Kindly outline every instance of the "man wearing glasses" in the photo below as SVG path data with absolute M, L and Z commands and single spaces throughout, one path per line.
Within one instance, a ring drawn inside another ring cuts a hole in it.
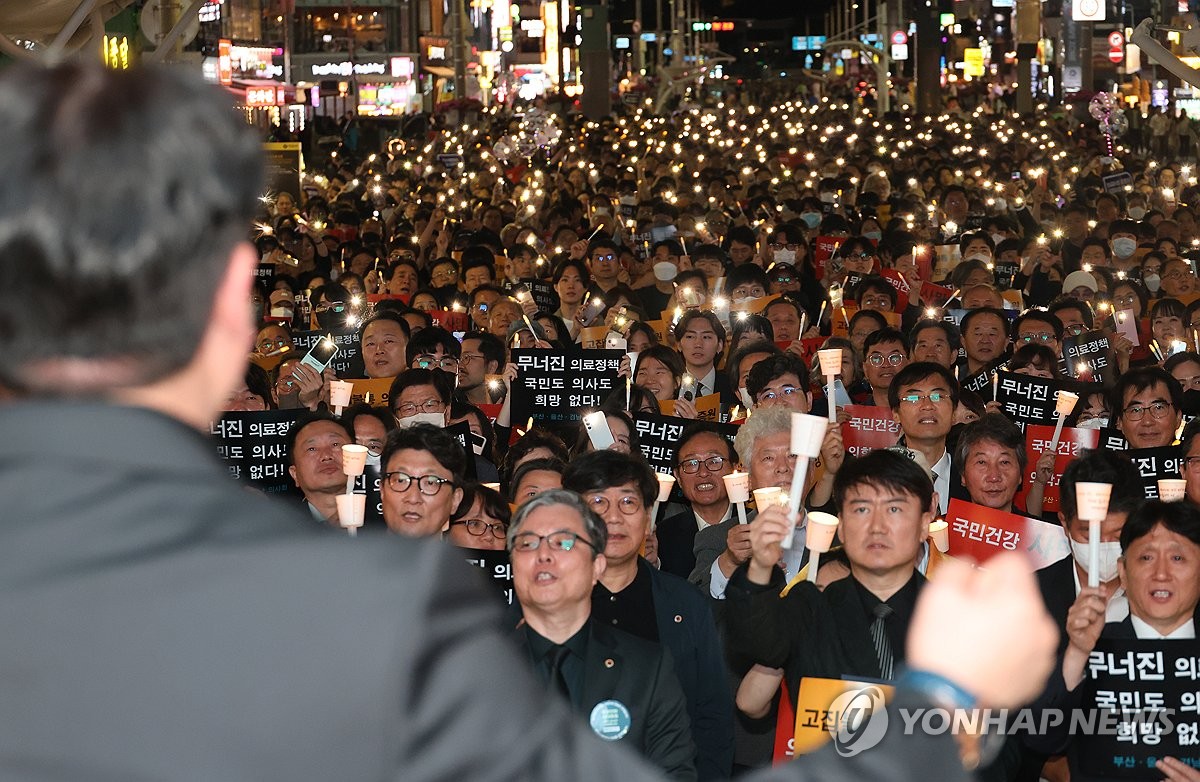
M 604 294 L 616 287 L 619 283 L 619 276 L 621 269 L 619 258 L 619 249 L 613 240 L 603 237 L 599 237 L 592 240 L 588 246 L 587 262 L 592 284 L 590 290 L 595 294 Z
M 1052 350 L 1061 358 L 1063 327 L 1062 321 L 1055 316 L 1045 311 L 1030 309 L 1014 321 L 1012 329 L 1012 340 L 1016 349 L 1028 344 L 1038 344 L 1046 346 Z
M 444 427 L 449 424 L 450 415 L 449 411 L 453 392 L 452 382 L 444 372 L 431 369 L 408 369 L 397 376 L 389 391 L 389 405 L 398 425 L 402 428 L 423 424 Z
M 1110 393 L 1110 405 L 1116 416 L 1116 425 L 1129 443 L 1131 449 L 1151 448 L 1169 446 L 1173 443 L 1181 422 L 1182 390 L 1178 381 L 1165 370 L 1157 366 L 1138 369 L 1121 375 Z
M 456 477 L 463 474 L 466 464 L 466 455 L 460 444 L 444 430 L 425 424 L 398 429 L 390 433 L 380 461 L 384 466 L 381 494 L 384 521 L 390 531 L 409 537 L 428 537 L 438 535 L 448 529 L 451 515 L 459 505 L 463 494 Z
M 557 489 L 543 493 L 519 507 L 506 536 L 512 564 L 513 585 L 525 620 L 514 636 L 536 677 L 551 691 L 563 696 L 602 739 L 618 741 L 639 753 L 673 779 L 696 780 L 695 749 L 687 717 L 686 702 L 670 658 L 660 646 L 593 618 L 592 590 L 605 573 L 607 530 L 604 523 L 577 494 Z
M 573 460 L 563 475 L 563 487 L 581 495 L 587 504 L 606 524 L 608 537 L 604 550 L 607 565 L 592 593 L 592 615 L 595 621 L 662 644 L 670 653 L 688 702 L 688 712 L 697 751 L 696 768 L 700 780 L 726 778 L 731 773 L 733 754 L 733 702 L 713 616 L 705 598 L 683 579 L 656 570 L 638 555 L 650 529 L 650 510 L 659 490 L 651 468 L 640 458 L 608 450 L 588 453 Z
M 679 514 L 667 518 L 657 525 L 658 550 L 661 570 L 686 579 L 696 566 L 695 542 L 699 532 L 711 526 L 720 526 L 730 521 L 732 507 L 729 502 L 723 477 L 732 472 L 736 459 L 731 443 L 706 422 L 696 422 L 688 426 L 679 437 L 674 456 L 674 472 L 678 486 L 690 507 Z
M 755 410 L 772 407 L 780 407 L 795 412 L 808 413 L 811 406 L 811 396 L 808 370 L 803 361 L 790 352 L 764 358 L 753 365 L 746 377 L 746 388 L 755 404 Z
M 449 331 L 439 327 L 429 327 L 414 334 L 407 345 L 406 357 L 409 368 L 436 369 L 456 378 L 458 373 L 461 344 Z
M 907 366 L 897 374 L 889 393 L 889 401 L 893 416 L 900 425 L 902 433 L 900 443 L 909 448 L 922 454 L 931 468 L 939 514 L 945 514 L 953 487 L 960 485 L 957 467 L 952 458 L 953 444 L 947 442 L 954 420 L 954 415 L 959 396 L 959 386 L 950 370 L 940 364 L 929 362 L 919 362 Z
M 892 328 L 884 328 L 876 331 L 866 338 L 863 349 L 864 361 L 864 376 L 872 391 L 872 398 L 867 404 L 883 407 L 889 407 L 889 389 L 893 379 L 908 362 L 909 346 L 907 339 L 900 331 Z

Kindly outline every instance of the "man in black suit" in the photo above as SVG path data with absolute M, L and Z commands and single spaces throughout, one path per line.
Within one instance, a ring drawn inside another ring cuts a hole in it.
M 659 775 L 632 754 L 604 744 L 537 688 L 499 624 L 499 612 L 456 554 L 440 543 L 380 535 L 365 545 L 306 521 L 302 511 L 254 494 L 232 480 L 202 433 L 241 382 L 254 334 L 250 293 L 257 254 L 245 237 L 261 191 L 261 148 L 226 96 L 183 70 L 146 68 L 120 71 L 75 62 L 48 69 L 14 63 L 0 75 L 0 277 L 0 377 L 11 398 L 0 410 L 0 492 L 6 507 L 0 530 L 0 623 L 14 630 L 0 644 L 0 778 L 45 780 L 114 779 L 464 780 L 657 779 Z M 1020 693 L 1039 678 L 1037 663 L 1048 640 L 1026 634 L 994 655 L 1014 611 L 1028 624 L 1018 573 L 981 593 L 931 588 L 917 661 L 930 672 L 982 698 L 999 687 Z M 877 779 L 884 771 L 903 781 L 967 779 L 948 735 L 905 736 L 896 718 L 881 746 L 847 759 L 828 749 L 805 763 L 761 775 L 762 780 Z M 933 616 L 972 609 L 991 616 L 976 647 L 938 629 Z M 915 682 L 897 697 L 897 706 L 927 706 L 936 700 L 932 689 Z
M 668 517 L 657 525 L 658 552 L 661 570 L 686 579 L 696 566 L 694 547 L 698 532 L 730 519 L 734 508 L 729 501 L 723 476 L 731 473 L 737 460 L 732 444 L 705 422 L 696 422 L 685 428 L 678 441 L 673 459 L 676 481 L 689 507 L 681 513 Z
M 733 698 L 727 680 L 723 655 L 712 612 L 706 599 L 683 579 L 658 571 L 638 555 L 649 528 L 649 509 L 657 493 L 657 482 L 650 467 L 640 458 L 612 451 L 587 452 L 571 462 L 563 476 L 563 487 L 580 494 L 607 525 L 609 535 L 605 551 L 608 566 L 594 589 L 592 615 L 595 622 L 617 627 L 644 639 L 659 642 L 668 650 L 688 702 L 688 712 L 697 749 L 696 769 L 700 779 L 721 779 L 731 774 L 733 746 Z
M 607 540 L 607 528 L 576 494 L 563 490 L 550 490 L 520 506 L 508 531 L 514 586 L 525 619 L 516 636 L 536 674 L 552 689 L 565 697 L 599 736 L 631 746 L 674 779 L 695 780 L 694 748 L 687 716 L 686 702 L 668 656 L 659 645 L 591 620 L 591 594 L 607 563 L 603 553 Z
M 1035 572 L 1039 588 L 1049 614 L 1063 633 L 1060 638 L 1058 654 L 1062 655 L 1067 645 L 1066 622 L 1069 611 L 1088 581 L 1089 544 L 1088 523 L 1078 519 L 1075 491 L 1077 482 L 1109 483 L 1112 487 L 1107 517 L 1101 526 L 1100 563 L 1100 588 L 1107 598 L 1106 616 L 1108 622 L 1120 622 L 1128 616 L 1129 606 L 1118 577 L 1118 561 L 1121 553 L 1120 536 L 1128 516 L 1144 499 L 1143 484 L 1135 466 L 1122 453 L 1095 449 L 1085 453 L 1070 463 L 1064 472 L 1060 486 L 1060 518 L 1073 552 L 1069 555 Z

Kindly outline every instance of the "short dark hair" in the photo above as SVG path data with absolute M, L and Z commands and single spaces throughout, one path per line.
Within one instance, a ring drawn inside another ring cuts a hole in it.
M 1124 411 L 1126 393 L 1131 390 L 1136 394 L 1146 390 L 1157 384 L 1164 384 L 1167 388 L 1173 405 L 1177 411 L 1182 411 L 1183 393 L 1180 383 L 1166 370 L 1157 366 L 1149 366 L 1135 369 L 1120 375 L 1110 392 L 1109 403 L 1111 414 L 1115 417 L 1120 417 Z
M 545 429 L 534 427 L 509 447 L 505 454 L 499 469 L 502 487 L 507 488 L 518 463 L 530 453 L 539 448 L 545 448 L 549 450 L 559 459 L 564 462 L 569 458 L 569 452 L 567 446 L 557 434 Z
M 436 348 L 441 347 L 444 355 L 458 358 L 461 354 L 461 344 L 451 333 L 443 328 L 435 326 L 430 326 L 419 331 L 410 338 L 406 351 L 406 363 L 410 366 L 417 356 L 434 352 Z
M 892 410 L 898 409 L 900 405 L 900 389 L 905 386 L 936 376 L 945 383 L 949 391 L 953 405 L 957 405 L 961 395 L 959 383 L 953 374 L 945 367 L 938 363 L 925 361 L 912 363 L 902 368 L 894 377 L 888 389 L 888 397 L 889 405 Z
M 895 309 L 897 301 L 897 292 L 895 287 L 883 277 L 878 275 L 867 275 L 861 279 L 855 287 L 854 298 L 860 307 L 863 299 L 868 291 L 873 291 L 885 294 L 890 300 L 892 309 Z
M 485 364 L 493 362 L 497 364 L 498 369 L 503 369 L 507 353 L 504 343 L 492 333 L 483 331 L 470 331 L 463 336 L 463 343 L 469 339 L 479 341 L 480 354 L 484 356 Z
M 645 359 L 651 358 L 659 361 L 671 371 L 676 383 L 680 383 L 686 368 L 683 360 L 678 352 L 664 345 L 660 344 L 646 348 L 639 353 L 633 369 L 635 383 L 638 370 Z
M 1064 331 L 1062 321 L 1055 315 L 1045 310 L 1029 309 L 1014 320 L 1010 330 L 1011 338 L 1015 344 L 1019 329 L 1024 323 L 1032 321 L 1045 323 L 1051 326 L 1056 339 L 1061 342 Z
M 673 333 L 676 340 L 681 340 L 691 322 L 697 319 L 705 319 L 716 334 L 719 342 L 724 345 L 726 341 L 726 331 L 716 314 L 710 311 L 694 310 L 687 310 L 682 316 L 674 328 Z
M 860 309 L 851 317 L 848 327 L 848 332 L 853 332 L 860 320 L 867 319 L 875 320 L 878 329 L 885 329 L 889 327 L 889 323 L 884 315 L 876 310 L 866 309 Z
M 962 319 L 960 326 L 960 333 L 965 335 L 972 321 L 981 317 L 990 316 L 998 318 L 1001 323 L 1001 328 L 1006 330 L 1005 336 L 1007 336 L 1008 319 L 1002 310 L 992 307 L 981 307 L 967 312 Z
M 525 476 L 531 472 L 540 471 L 556 472 L 561 476 L 566 468 L 566 461 L 555 457 L 530 459 L 523 463 L 513 471 L 505 488 L 508 501 L 516 503 L 515 491 Z
M 604 450 L 582 454 L 571 461 L 563 475 L 563 487 L 581 494 L 592 491 L 600 491 L 627 484 L 633 484 L 639 492 L 647 510 L 658 497 L 658 482 L 651 467 L 640 457 L 614 451 Z
M 0 164 L 6 195 L 0 203 L 0 257 L 9 273 L 0 289 L 0 382 L 13 389 L 102 395 L 115 386 L 145 385 L 178 371 L 190 362 L 209 324 L 214 295 L 229 267 L 230 252 L 243 240 L 262 191 L 263 168 L 258 136 L 234 113 L 232 101 L 218 89 L 176 68 L 150 67 L 114 70 L 76 60 L 47 68 L 18 63 L 6 68 L 0 84 Z M 95 364 L 85 380 L 66 377 L 53 369 L 61 358 Z
M 1053 300 L 1048 307 L 1049 312 L 1057 316 L 1059 312 L 1069 309 L 1074 309 L 1079 311 L 1085 324 L 1089 329 L 1093 328 L 1094 322 L 1092 309 L 1086 304 L 1077 298 L 1070 296 L 1060 296 Z
M 389 394 L 389 408 L 394 414 L 401 394 L 409 388 L 427 385 L 433 386 L 440 400 L 449 406 L 453 395 L 453 385 L 447 373 L 439 369 L 428 369 L 414 368 L 405 370 L 396 376 L 390 387 Z
M 1109 501 L 1109 511 L 1130 512 L 1145 500 L 1141 477 L 1132 462 L 1122 453 L 1099 449 L 1084 451 L 1065 468 L 1060 484 L 1060 519 L 1076 519 L 1077 509 L 1075 492 L 1077 483 L 1084 482 L 1106 483 L 1113 486 Z
M 372 316 L 363 321 L 358 330 L 358 336 L 361 344 L 366 327 L 374 323 L 384 320 L 398 324 L 406 339 L 411 339 L 411 327 L 400 311 L 385 309 L 374 312 Z
M 324 421 L 334 424 L 343 430 L 347 435 L 350 443 L 354 442 L 353 433 L 350 429 L 346 420 L 338 418 L 326 409 L 319 409 L 315 411 L 306 411 L 300 414 L 288 431 L 287 440 L 287 460 L 289 465 L 293 465 L 295 449 L 301 430 L 311 424 Z
M 916 345 L 920 332 L 932 329 L 936 329 L 942 331 L 951 350 L 952 356 L 956 357 L 961 346 L 961 336 L 957 327 L 952 323 L 942 320 L 924 319 L 917 322 L 909 333 L 912 345 Z
M 395 429 L 389 433 L 381 458 L 382 469 L 387 472 L 391 456 L 402 450 L 416 450 L 428 452 L 444 468 L 452 474 L 454 485 L 458 485 L 466 467 L 466 453 L 458 440 L 441 428 L 427 424 L 418 424 L 413 426 Z
M 880 329 L 867 336 L 864 341 L 863 350 L 864 359 L 872 347 L 880 344 L 896 342 L 900 344 L 902 351 L 906 357 L 910 350 L 909 341 L 905 335 L 899 330 L 889 326 Z
M 451 515 L 451 520 L 456 521 L 465 518 L 471 510 L 476 498 L 480 499 L 483 512 L 502 523 L 507 527 L 511 519 L 512 512 L 509 504 L 499 492 L 489 487 L 474 481 L 467 481 L 460 487 L 463 492 L 462 498 L 458 506 Z
M 1184 537 L 1196 545 L 1200 545 L 1200 511 L 1187 502 L 1164 502 L 1160 500 L 1151 500 L 1143 503 L 1132 510 L 1121 531 L 1120 542 L 1123 554 L 1135 541 L 1151 533 L 1154 527 L 1160 524 L 1169 531 Z
M 795 374 L 799 381 L 798 390 L 802 393 L 808 393 L 810 389 L 810 381 L 808 368 L 803 360 L 789 352 L 783 352 L 769 357 L 760 361 L 753 366 L 747 376 L 746 389 L 754 400 L 770 382 L 779 378 L 785 374 Z
M 690 441 L 701 435 L 711 435 L 717 437 L 725 446 L 727 453 L 727 459 L 735 466 L 739 460 L 733 445 L 712 423 L 705 421 L 693 421 L 685 426 L 676 443 L 675 451 L 672 458 L 672 468 L 678 468 L 680 460 L 679 455 Z
M 1058 358 L 1052 349 L 1043 344 L 1030 343 L 1023 345 L 1016 350 L 1008 362 L 1008 370 L 1014 372 L 1020 369 L 1031 367 L 1043 371 L 1048 371 L 1055 377 L 1060 376 Z
M 986 413 L 977 421 L 965 425 L 959 435 L 954 458 L 959 465 L 965 465 L 970 448 L 981 442 L 991 442 L 1014 451 L 1023 474 L 1028 458 L 1026 451 L 1024 433 L 1002 413 Z
M 836 506 L 839 512 L 843 509 L 846 494 L 850 488 L 864 485 L 915 496 L 923 512 L 928 512 L 933 509 L 934 486 L 926 470 L 911 459 L 899 453 L 886 449 L 878 449 L 856 458 L 849 455 L 835 477 L 833 491 Z

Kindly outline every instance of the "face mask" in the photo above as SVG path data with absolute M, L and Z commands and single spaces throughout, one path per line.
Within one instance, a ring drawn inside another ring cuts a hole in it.
M 809 229 L 814 229 L 820 225 L 821 215 L 817 212 L 802 212 L 800 217 Z
M 381 455 L 372 454 L 368 452 L 366 459 L 366 465 L 371 466 L 378 468 L 381 466 Z
M 270 316 L 274 318 L 284 318 L 291 319 L 293 316 L 293 310 L 290 308 L 276 306 L 271 308 L 270 312 Z
M 402 429 L 412 427 L 421 424 L 428 424 L 440 428 L 444 428 L 445 424 L 445 418 L 443 413 L 426 413 L 422 412 L 403 418 L 397 419 L 397 427 Z
M 1140 220 L 1144 218 L 1147 210 L 1143 207 L 1130 207 L 1128 210 L 1128 214 L 1131 219 Z
M 317 319 L 319 327 L 322 331 L 331 331 L 345 327 L 346 317 L 346 312 L 339 313 L 332 310 L 317 313 Z
M 879 231 L 868 231 L 863 234 L 863 236 L 868 239 L 877 242 L 881 240 L 883 234 Z
M 677 266 L 669 261 L 661 261 L 655 263 L 653 267 L 654 276 L 658 280 L 664 282 L 668 282 L 673 280 L 677 276 L 678 272 Z
M 794 264 L 796 255 L 795 250 L 781 249 L 775 251 L 773 255 L 773 259 L 776 264 Z
M 1000 198 L 996 198 L 994 201 L 994 205 L 997 210 L 1001 212 L 1007 209 L 1007 203 L 1006 199 Z
M 1002 234 L 990 234 L 991 238 L 994 244 L 998 245 L 1007 238 Z
M 822 203 L 830 204 L 834 203 L 836 198 L 836 194 L 831 192 L 823 192 L 819 194 L 819 198 Z
M 1146 288 L 1152 293 L 1156 293 L 1160 289 L 1161 277 L 1157 274 L 1152 273 L 1143 276 L 1142 281 Z
M 972 260 L 978 260 L 987 263 L 991 262 L 991 256 L 987 253 L 982 251 L 973 253 L 964 257 L 963 260 L 967 261 Z
M 1131 257 L 1136 250 L 1137 245 L 1135 240 L 1125 237 L 1120 237 L 1112 240 L 1112 248 L 1114 255 L 1123 259 Z
M 1102 429 L 1108 427 L 1108 418 L 1099 417 L 1087 420 L 1076 424 L 1077 428 L 1094 429 Z
M 753 400 L 745 387 L 739 387 L 739 395 L 745 407 L 750 408 L 754 408 Z
M 1118 561 L 1122 553 L 1120 543 L 1115 542 L 1100 542 L 1099 547 L 1099 567 L 1098 578 L 1103 583 L 1111 581 L 1118 577 Z M 1072 554 L 1077 564 L 1087 573 L 1090 550 L 1090 544 L 1070 539 Z

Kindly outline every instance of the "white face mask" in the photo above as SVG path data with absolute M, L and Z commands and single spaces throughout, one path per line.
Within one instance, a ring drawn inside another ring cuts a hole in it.
M 1007 238 L 1002 234 L 991 234 L 990 236 L 994 244 L 998 245 Z
M 1144 218 L 1147 210 L 1143 207 L 1130 207 L 1128 210 L 1129 217 L 1135 220 L 1140 220 Z
M 992 260 L 991 256 L 987 253 L 982 251 L 979 251 L 966 256 L 962 259 L 965 261 L 974 260 L 978 260 L 989 264 Z
M 835 202 L 836 198 L 836 194 L 832 192 L 822 192 L 818 195 L 821 202 L 831 204 Z
M 654 264 L 653 269 L 654 275 L 657 280 L 664 282 L 672 281 L 678 274 L 678 269 L 674 264 L 669 261 L 661 261 Z
M 429 424 L 443 429 L 445 425 L 445 417 L 443 413 L 427 413 L 423 412 L 406 417 L 397 420 L 397 427 L 402 429 L 411 427 L 420 424 Z
M 739 395 L 745 407 L 750 408 L 754 408 L 753 400 L 745 387 L 739 387 Z
M 377 468 L 381 466 L 381 455 L 372 454 L 368 452 L 366 459 L 366 465 L 371 466 L 377 467 Z
M 773 256 L 774 263 L 781 264 L 794 264 L 796 253 L 794 250 L 784 249 L 774 251 Z
M 1143 276 L 1142 281 L 1145 286 L 1151 293 L 1155 293 L 1159 290 L 1161 279 L 1159 275 L 1151 273 Z
M 1118 577 L 1118 561 L 1121 555 L 1120 542 L 1100 542 L 1099 547 L 1099 568 L 1098 577 L 1101 583 L 1109 582 Z M 1090 544 L 1070 539 L 1072 554 L 1076 563 L 1087 573 L 1090 550 Z
M 270 317 L 277 318 L 293 318 L 293 310 L 289 308 L 275 306 L 270 309 Z
M 879 231 L 867 231 L 862 235 L 866 238 L 876 242 L 880 241 L 882 237 L 882 233 Z
M 1102 429 L 1108 427 L 1108 418 L 1099 417 L 1101 418 L 1093 418 L 1076 424 L 1077 428 L 1094 429 Z
M 1136 250 L 1137 245 L 1135 240 L 1125 237 L 1119 237 L 1112 240 L 1112 249 L 1115 256 L 1122 259 L 1128 258 L 1132 256 Z

